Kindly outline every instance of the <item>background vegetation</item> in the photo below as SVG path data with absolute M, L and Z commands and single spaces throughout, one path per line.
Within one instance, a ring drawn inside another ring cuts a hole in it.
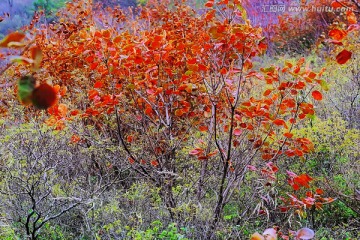
M 360 32 L 358 15 L 360 4 L 352 0 L 340 2 L 354 9 L 344 12 L 302 12 L 283 15 L 275 22 L 266 20 L 274 16 L 256 10 L 257 2 L 214 1 L 189 1 L 160 1 L 77 1 L 67 4 L 63 1 L 38 0 L 31 2 L 7 1 L 9 14 L 5 13 L 0 24 L 0 39 L 19 28 L 27 35 L 18 42 L 25 43 L 20 49 L 9 47 L 5 41 L 1 41 L 0 109 L 0 239 L 243 239 L 249 239 L 252 233 L 275 227 L 280 238 L 293 238 L 297 229 L 307 227 L 315 230 L 315 239 L 360 239 L 360 171 L 359 150 L 360 128 Z M 42 111 L 36 108 L 36 101 L 46 101 L 34 89 L 31 96 L 33 105 L 26 105 L 24 99 L 18 97 L 20 76 L 32 74 L 37 80 L 37 85 L 46 82 L 53 86 L 58 102 Z M 335 2 L 322 0 L 308 3 L 320 6 L 337 6 Z M 36 56 L 30 52 L 42 52 L 38 70 Z M 28 60 L 19 57 L 15 64 L 8 56 L 26 56 Z M 344 49 L 351 53 L 350 57 L 341 54 Z

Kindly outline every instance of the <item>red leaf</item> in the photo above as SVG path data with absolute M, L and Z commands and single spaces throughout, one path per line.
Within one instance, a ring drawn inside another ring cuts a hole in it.
M 98 62 L 94 62 L 90 64 L 90 69 L 93 70 L 97 68 L 98 64 Z
M 284 120 L 280 119 L 277 119 L 273 121 L 274 124 L 278 126 L 282 126 L 281 125 L 285 127 L 286 129 L 287 127 L 287 126 Z
M 201 132 L 205 132 L 208 131 L 208 127 L 204 125 L 203 125 L 199 127 L 199 129 Z
M 295 191 L 296 191 L 300 189 L 299 185 L 295 184 L 292 185 L 292 186 Z
M 96 83 L 95 81 L 94 88 L 101 88 L 103 85 L 103 83 L 99 81 L 97 81 Z
M 311 187 L 309 186 L 309 182 L 313 179 L 311 177 L 306 174 L 301 174 L 303 175 L 299 175 L 299 176 L 294 178 L 294 182 L 298 183 L 298 184 L 307 188 Z
M 197 60 L 196 58 L 192 58 L 193 59 L 189 59 L 187 62 L 187 64 L 191 64 L 190 65 L 196 64 Z
M 316 90 L 312 92 L 312 96 L 315 100 L 320 101 L 321 101 L 323 97 L 322 98 L 322 94 L 318 91 Z
M 352 54 L 352 52 L 350 52 L 345 49 L 339 53 L 336 57 L 336 61 L 340 64 L 344 64 L 351 58 Z
M 134 164 L 135 162 L 135 160 L 133 158 L 129 157 L 128 159 L 130 163 L 130 164 Z
M 75 116 L 79 114 L 79 110 L 72 110 L 70 113 L 71 116 Z
M 131 143 L 133 141 L 133 137 L 134 136 L 131 135 L 127 136 L 126 140 L 127 138 L 127 142 Z
M 157 167 L 159 164 L 157 160 L 152 160 L 150 163 L 152 166 Z
M 137 64 L 141 64 L 143 62 L 143 58 L 139 56 L 136 56 L 134 62 Z
M 270 154 L 263 154 L 262 157 L 263 160 L 268 160 L 272 159 L 273 156 Z
M 316 188 L 316 193 L 319 195 L 321 195 L 325 192 L 323 190 L 318 188 L 317 190 Z
M 215 1 L 211 0 L 205 3 L 205 7 L 212 8 L 214 4 L 214 2 Z
M 222 68 L 220 71 L 221 74 L 224 75 L 227 73 L 227 72 L 226 68 Z
M 145 114 L 149 115 L 148 116 L 152 115 L 153 110 L 152 109 L 151 107 L 147 107 L 145 110 Z
M 284 136 L 287 138 L 292 138 L 293 136 L 293 134 L 289 132 L 285 133 L 284 132 Z
M 39 109 L 46 109 L 50 107 L 56 103 L 57 97 L 55 89 L 51 86 L 46 83 L 44 83 L 42 84 L 36 88 L 34 90 L 32 94 L 32 99 L 31 99 L 34 106 Z
M 333 1 L 331 4 L 331 7 L 336 9 L 339 8 L 343 7 L 344 6 L 337 1 Z

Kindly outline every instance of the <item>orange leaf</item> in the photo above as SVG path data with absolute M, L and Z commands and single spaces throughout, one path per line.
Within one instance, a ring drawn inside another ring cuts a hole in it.
M 289 132 L 285 133 L 284 132 L 284 136 L 288 138 L 292 138 L 293 136 L 293 134 Z
M 270 93 L 273 91 L 271 89 L 267 89 L 263 94 L 263 96 L 267 96 L 271 94 Z
M 265 238 L 263 236 L 256 232 L 257 233 L 255 233 L 251 236 L 250 240 L 265 240 Z
M 183 115 L 184 113 L 182 109 L 179 109 L 175 110 L 175 115 L 178 116 L 178 117 Z
M 79 136 L 75 134 L 73 134 L 71 138 L 71 142 L 76 143 L 77 143 L 81 140 Z
M 294 178 L 294 182 L 298 183 L 298 184 L 307 188 L 311 187 L 309 186 L 309 182 L 312 181 L 312 178 L 306 174 L 301 174 L 303 175 L 300 175 Z
M 316 90 L 312 92 L 312 96 L 315 100 L 320 101 L 321 101 L 323 97 L 322 98 L 322 94 L 318 91 Z
M 95 97 L 99 95 L 99 92 L 97 90 L 91 89 L 93 90 L 89 90 L 88 95 L 88 96 L 90 100 L 94 99 Z
M 350 25 L 351 24 L 356 24 L 357 22 L 357 18 L 354 12 L 353 11 L 349 11 L 345 14 L 347 15 L 347 19 Z
M 109 30 L 107 29 L 108 30 L 104 30 L 102 31 L 102 35 L 105 39 L 109 39 L 111 36 L 111 34 Z
M 10 43 L 14 42 L 18 43 L 22 41 L 25 37 L 25 34 L 18 32 L 12 32 L 3 39 L 0 42 L 0 47 L 11 47 L 11 45 Z
M 352 54 L 352 52 L 350 52 L 345 49 L 339 53 L 336 57 L 337 62 L 340 64 L 344 64 L 351 58 Z
M 57 94 L 59 93 L 61 87 L 59 86 L 61 85 L 57 85 L 53 86 L 54 89 Z
M 116 36 L 113 40 L 114 43 L 120 43 L 122 39 L 122 36 Z
M 329 31 L 329 35 L 333 40 L 340 41 L 347 35 L 345 31 L 337 29 L 333 29 Z
M 270 154 L 263 154 L 262 157 L 263 160 L 268 160 L 272 159 L 273 156 Z
M 59 114 L 61 117 L 65 117 L 67 113 L 68 109 L 66 105 L 64 104 L 59 104 L 58 109 Z
M 204 125 L 203 125 L 199 127 L 199 129 L 201 132 L 205 132 L 208 131 L 208 127 Z
M 42 51 L 39 47 L 35 46 L 35 47 L 30 48 L 31 57 L 33 60 L 32 70 L 35 71 L 37 71 L 40 67 L 42 59 Z

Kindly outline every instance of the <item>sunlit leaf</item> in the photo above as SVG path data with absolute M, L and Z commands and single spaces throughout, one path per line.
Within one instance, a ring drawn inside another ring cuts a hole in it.
M 64 104 L 59 104 L 58 109 L 59 114 L 61 117 L 65 117 L 68 111 L 68 109 L 66 105 Z
M 32 70 L 35 71 L 39 70 L 43 56 L 42 55 L 42 50 L 38 47 L 37 46 L 35 47 L 30 48 L 31 59 L 33 60 L 32 66 Z
M 357 17 L 353 11 L 347 11 L 346 16 L 347 16 L 347 20 L 349 24 L 356 24 L 357 22 Z
M 313 230 L 308 228 L 303 228 L 301 229 L 296 232 L 296 237 L 299 239 L 308 240 L 314 238 L 315 234 Z
M 333 29 L 329 31 L 329 36 L 333 39 L 337 41 L 341 41 L 347 34 L 345 31 L 337 29 Z
M 251 236 L 250 240 L 265 240 L 265 238 L 263 236 L 256 232 L 257 233 L 255 233 Z
M 265 230 L 262 235 L 264 236 L 265 240 L 277 240 L 277 235 L 276 230 L 272 228 L 269 228 Z
M 15 63 L 27 65 L 28 64 L 33 64 L 34 62 L 34 60 L 33 59 L 22 56 L 12 56 L 8 59 L 10 59 L 10 61 Z
M 324 80 L 319 80 L 319 82 L 321 87 L 324 91 L 328 91 L 329 90 L 329 86 L 327 82 Z

